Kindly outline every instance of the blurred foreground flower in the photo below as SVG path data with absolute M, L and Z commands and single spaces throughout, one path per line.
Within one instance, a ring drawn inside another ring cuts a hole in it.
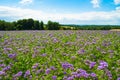
M 17 74 L 13 75 L 14 78 L 22 76 L 22 71 L 18 72 Z
M 3 71 L 0 71 L 0 76 L 3 76 L 7 74 Z
M 104 69 L 108 67 L 108 63 L 103 61 L 100 61 L 99 65 L 100 64 L 98 67 L 99 70 Z
M 30 70 L 27 70 L 24 75 L 25 78 L 30 75 Z
M 57 76 L 52 76 L 52 80 L 57 80 Z

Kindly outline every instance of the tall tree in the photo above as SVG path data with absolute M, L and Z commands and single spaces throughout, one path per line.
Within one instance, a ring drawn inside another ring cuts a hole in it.
M 39 26 L 40 30 L 44 30 L 44 24 L 42 20 L 40 23 L 40 28 Z
M 40 21 L 36 20 L 34 22 L 33 30 L 39 30 L 40 24 L 39 26 L 39 22 Z
M 27 28 L 28 30 L 32 30 L 34 26 L 34 20 L 31 18 L 30 17 L 27 21 Z
M 60 29 L 59 25 L 60 26 L 58 22 L 56 22 L 48 21 L 47 26 L 48 30 L 59 30 Z

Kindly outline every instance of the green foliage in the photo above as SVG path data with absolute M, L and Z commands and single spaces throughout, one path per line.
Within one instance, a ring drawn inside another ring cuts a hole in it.
M 44 30 L 44 22 L 42 20 L 39 25 L 40 29 L 40 30 Z
M 48 30 L 59 30 L 60 29 L 59 25 L 60 26 L 58 22 L 56 22 L 48 21 L 47 26 Z
M 24 19 L 12 22 L 8 22 L 1 20 L 0 21 L 0 30 L 44 30 L 44 25 L 43 21 L 39 22 L 38 20 L 34 20 L 30 18 L 31 19 Z

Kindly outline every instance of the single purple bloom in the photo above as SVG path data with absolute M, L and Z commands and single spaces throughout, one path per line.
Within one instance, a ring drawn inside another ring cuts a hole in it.
M 5 64 L 0 64 L 0 67 L 5 67 Z
M 67 74 L 67 72 L 64 72 L 64 74 Z
M 24 77 L 26 77 L 30 75 L 30 70 L 27 70 L 24 75 Z
M 5 72 L 11 69 L 11 67 L 9 66 L 6 67 L 2 69 L 4 70 L 1 71 L 5 71 Z
M 108 50 L 109 53 L 114 53 L 114 51 L 112 50 Z
M 102 61 L 98 64 L 100 64 L 98 67 L 99 70 L 102 69 L 109 67 L 108 66 L 107 62 Z
M 7 74 L 3 71 L 0 71 L 0 76 L 3 76 Z
M 81 73 L 82 76 L 86 78 L 90 77 L 89 76 L 89 74 L 85 72 L 86 73 Z
M 57 76 L 52 76 L 52 80 L 57 80 Z
M 4 48 L 4 51 L 11 51 L 13 49 L 11 48 Z
M 15 53 L 13 54 L 8 54 L 8 57 L 13 59 L 16 58 L 16 54 Z
M 56 39 L 55 37 L 53 40 L 54 43 L 57 43 L 58 41 L 57 37 Z
M 117 80 L 120 80 L 120 77 L 118 77 Z
M 86 71 L 82 69 L 77 69 L 77 72 L 80 73 L 86 73 Z
M 22 76 L 22 71 L 19 72 L 12 77 L 18 77 Z
M 85 64 L 88 65 L 89 65 L 91 61 L 89 60 L 85 60 Z
M 74 80 L 74 77 L 72 76 L 70 77 L 68 77 L 67 80 Z
M 78 54 L 84 54 L 85 52 L 85 50 L 83 49 L 79 50 L 78 49 Z
M 110 80 L 112 79 L 112 75 L 110 71 L 108 70 L 106 70 L 106 73 Z
M 64 69 L 73 68 L 73 65 L 68 63 L 62 63 L 63 70 Z
M 96 62 L 90 62 L 90 63 L 89 67 L 92 68 L 95 66 Z
M 76 76 L 78 78 L 82 77 L 80 76 L 82 75 L 78 73 Z
M 73 75 L 77 75 L 79 73 L 75 72 L 70 73 Z
M 50 69 L 46 69 L 46 74 L 49 74 L 51 70 Z
M 43 57 L 47 56 L 47 54 L 45 53 L 40 55 Z
M 29 80 L 32 80 L 32 75 L 30 75 L 29 78 Z
M 50 68 L 51 70 L 55 70 L 57 69 L 53 66 L 51 66 Z
M 42 71 L 43 70 L 38 70 L 37 69 L 36 74 L 40 74 Z
M 105 68 L 102 66 L 98 66 L 99 71 L 100 70 Z
M 92 77 L 96 77 L 96 74 L 95 73 L 91 73 L 90 76 Z
M 32 68 L 35 69 L 40 65 L 37 63 L 33 65 Z

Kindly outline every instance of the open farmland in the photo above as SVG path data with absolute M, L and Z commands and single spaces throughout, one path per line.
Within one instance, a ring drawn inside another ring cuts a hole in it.
M 104 31 L 1 31 L 0 34 L 0 80 L 116 80 L 120 80 L 120 32 Z

